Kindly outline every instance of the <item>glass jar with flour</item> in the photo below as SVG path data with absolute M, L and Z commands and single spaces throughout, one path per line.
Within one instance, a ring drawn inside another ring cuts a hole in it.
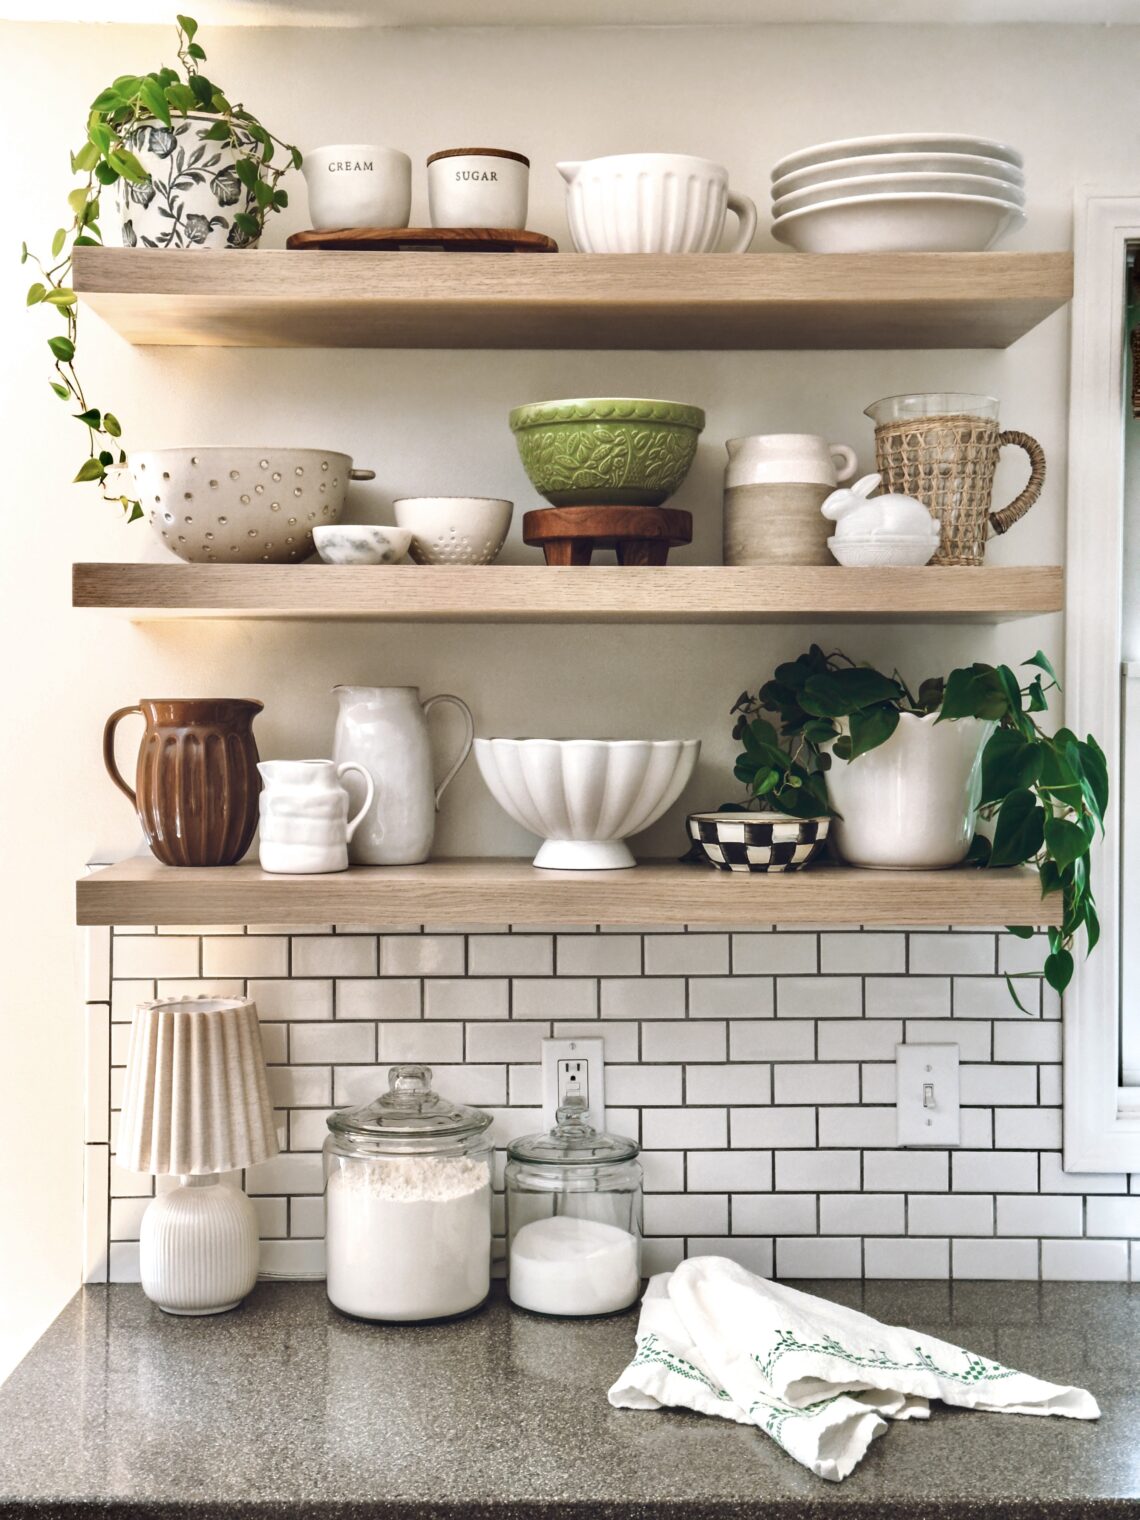
M 324 1151 L 327 1216 L 326 1237 L 328 1298 L 338 1309 L 361 1318 L 389 1321 L 422 1321 L 458 1315 L 480 1306 L 489 1292 L 491 1236 L 491 1146 L 486 1134 L 492 1118 L 480 1110 L 451 1102 L 433 1091 L 431 1069 L 417 1064 L 390 1067 L 389 1091 L 367 1106 L 330 1113 Z
M 522 1138 L 509 1145 L 506 1172 L 509 1297 L 514 1304 L 537 1313 L 568 1317 L 607 1314 L 627 1308 L 638 1298 L 641 1283 L 640 1252 L 642 1205 L 642 1174 L 635 1140 L 595 1131 L 579 1103 L 559 1108 L 554 1130 Z

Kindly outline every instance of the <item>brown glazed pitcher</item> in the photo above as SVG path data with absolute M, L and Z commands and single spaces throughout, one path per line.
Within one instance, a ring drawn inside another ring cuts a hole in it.
M 173 866 L 224 866 L 236 863 L 248 849 L 257 826 L 260 781 L 252 722 L 264 704 L 250 699 L 141 699 L 137 705 L 120 708 L 105 723 L 102 757 L 110 777 L 135 806 L 151 851 L 162 863 Z M 114 756 L 115 729 L 120 720 L 131 713 L 145 717 L 146 727 L 138 756 L 135 791 L 128 786 L 117 769 Z

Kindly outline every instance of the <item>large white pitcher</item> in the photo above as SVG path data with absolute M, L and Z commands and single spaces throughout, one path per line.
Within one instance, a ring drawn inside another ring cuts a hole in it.
M 413 864 L 428 860 L 434 835 L 436 813 L 441 796 L 470 753 L 474 735 L 473 717 L 462 699 L 445 693 L 422 701 L 416 687 L 383 687 L 339 686 L 334 689 L 340 703 L 332 751 L 337 762 L 355 761 L 373 777 L 374 796 L 348 848 L 353 863 L 371 865 Z M 465 734 L 460 753 L 437 787 L 434 783 L 426 716 L 435 705 L 448 702 L 459 708 L 465 719 Z M 354 805 L 358 805 L 364 793 L 347 779 Z

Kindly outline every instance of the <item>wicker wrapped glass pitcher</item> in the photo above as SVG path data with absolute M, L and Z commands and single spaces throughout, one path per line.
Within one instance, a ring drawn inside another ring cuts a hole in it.
M 1045 455 L 1040 445 L 1029 435 L 1014 431 L 999 431 L 997 399 L 955 392 L 888 397 L 869 406 L 865 414 L 875 422 L 876 468 L 882 473 L 882 491 L 919 498 L 930 510 L 940 525 L 940 544 L 930 563 L 937 565 L 981 565 L 989 532 L 1004 533 L 1036 503 L 1045 480 Z M 1001 448 L 1007 444 L 1022 447 L 1029 456 L 1032 471 L 1026 488 L 1002 510 L 990 511 L 994 476 Z

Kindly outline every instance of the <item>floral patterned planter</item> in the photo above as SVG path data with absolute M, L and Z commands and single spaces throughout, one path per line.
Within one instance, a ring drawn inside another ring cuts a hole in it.
M 155 121 L 142 121 L 124 134 L 124 142 L 151 176 L 142 185 L 120 180 L 118 200 L 123 246 L 171 249 L 245 247 L 255 244 L 233 222 L 234 213 L 254 211 L 255 197 L 240 181 L 235 168 L 239 154 L 229 142 L 208 140 L 205 134 L 218 118 L 206 113 L 174 118 L 170 129 Z M 239 127 L 238 134 L 249 148 L 256 145 Z

